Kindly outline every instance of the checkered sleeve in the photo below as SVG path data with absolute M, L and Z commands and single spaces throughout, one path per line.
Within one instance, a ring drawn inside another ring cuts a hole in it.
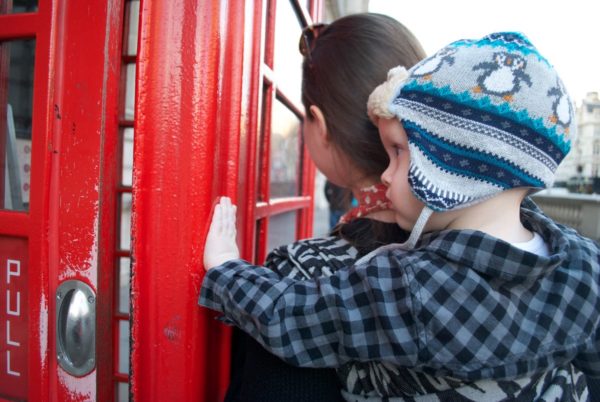
M 418 332 L 406 275 L 401 275 L 395 261 L 387 256 L 377 256 L 367 265 L 355 266 L 337 272 L 329 277 L 320 277 L 309 280 L 296 280 L 282 277 L 266 268 L 254 266 L 243 260 L 235 260 L 208 271 L 203 281 L 199 304 L 222 313 L 235 324 L 260 342 L 264 347 L 290 364 L 307 367 L 336 367 L 350 360 L 369 360 L 376 359 L 409 366 L 416 365 L 418 350 Z
M 573 363 L 578 368 L 589 376 L 597 378 L 600 378 L 600 330 L 597 330 L 595 337 L 591 339 L 589 343 L 585 349 L 577 355 Z
M 574 365 L 589 376 L 596 378 L 600 378 L 600 317 L 598 317 L 598 309 L 597 307 L 592 311 L 595 311 L 595 315 L 590 315 L 590 321 L 595 322 L 595 329 L 588 341 L 579 353 L 578 353 L 573 362 Z M 596 254 L 595 258 L 597 262 L 596 269 L 600 264 L 600 257 Z M 591 250 L 593 245 L 587 247 L 587 251 L 592 255 Z

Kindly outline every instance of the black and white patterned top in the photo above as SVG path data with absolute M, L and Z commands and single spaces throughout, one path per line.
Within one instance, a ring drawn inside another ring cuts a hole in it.
M 488 382 L 506 395 L 502 388 L 533 390 L 538 394 L 557 381 L 571 386 L 560 388 L 577 396 L 563 400 L 586 400 L 585 380 L 578 369 L 594 375 L 600 375 L 596 337 L 600 299 L 598 295 L 598 248 L 595 243 L 579 236 L 573 231 L 555 224 L 536 211 L 523 209 L 523 221 L 550 245 L 550 258 L 539 257 L 477 231 L 449 231 L 423 236 L 416 250 L 408 252 L 395 249 L 384 251 L 366 263 L 341 269 L 346 260 L 337 258 L 325 271 L 320 263 L 313 270 L 305 268 L 307 259 L 328 261 L 328 257 L 305 254 L 297 261 L 308 280 L 289 278 L 282 279 L 278 273 L 238 260 L 207 272 L 199 303 L 224 313 L 226 317 L 255 338 L 270 351 L 295 365 L 315 367 L 340 367 L 348 399 L 353 400 L 356 389 L 364 396 L 413 396 L 432 391 L 436 394 L 463 389 L 470 395 L 481 388 L 482 379 L 501 380 Z M 432 380 L 423 385 L 420 381 L 428 376 Z M 349 363 L 358 360 L 380 363 Z M 330 239 L 334 249 L 338 239 Z

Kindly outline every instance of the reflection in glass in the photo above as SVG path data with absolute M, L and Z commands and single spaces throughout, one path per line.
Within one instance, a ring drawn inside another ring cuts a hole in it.
M 130 121 L 134 119 L 135 97 L 136 64 L 134 63 L 130 63 L 125 66 L 125 80 L 126 78 L 125 87 L 124 117 L 124 119 Z
M 300 121 L 297 116 L 293 113 L 279 101 L 274 101 L 272 111 L 270 177 L 270 198 L 277 197 L 294 196 L 299 194 L 300 151 L 300 140 L 299 136 L 300 126 Z
M 296 240 L 296 232 L 297 212 L 295 211 L 274 215 L 269 218 L 267 245 L 267 253 L 279 246 L 292 243 Z
M 285 2 L 281 1 L 277 3 L 277 9 L 275 25 L 274 46 L 274 65 L 272 66 L 275 74 L 275 81 L 278 88 L 288 99 L 294 103 L 297 107 L 301 107 L 301 71 L 302 57 L 299 52 L 298 43 L 301 33 L 300 23 L 289 1 Z
M 119 242 L 121 250 L 129 250 L 130 248 L 131 241 L 130 237 L 131 221 L 132 197 L 131 193 L 123 193 L 121 196 L 121 203 L 120 208 L 121 212 L 120 217 L 120 242 Z
M 128 383 L 118 383 L 118 392 L 117 401 L 120 402 L 128 402 L 129 400 L 129 388 Z
M 124 257 L 119 259 L 120 260 L 119 267 L 119 284 L 118 309 L 119 313 L 129 314 L 130 309 L 129 301 L 130 299 L 130 266 L 131 262 L 130 258 Z
M 313 237 L 323 237 L 328 235 L 330 229 L 329 226 L 329 204 L 325 196 L 325 184 L 326 178 L 321 172 L 317 170 L 315 177 L 313 204 L 314 208 L 313 213 Z
M 133 155 L 134 128 L 124 128 L 123 131 L 122 158 L 122 184 L 125 186 L 132 186 Z
M 10 1 L 4 0 L 0 0 L 0 14 L 21 13 L 36 12 L 38 8 L 38 0 L 14 0 Z
M 33 74 L 34 70 L 35 40 L 14 40 L 0 43 L 0 192 L 0 208 L 25 211 L 29 206 L 32 135 Z M 1 78 L 7 76 L 7 81 Z
M 130 56 L 135 56 L 137 53 L 138 25 L 139 23 L 139 7 L 140 3 L 139 0 L 131 0 L 126 3 L 126 19 L 128 26 L 128 30 L 125 32 L 126 36 L 124 39 L 124 43 L 123 50 L 125 55 Z
M 129 335 L 130 337 L 129 329 L 130 325 L 128 320 L 119 320 L 119 356 L 118 369 L 119 373 L 125 374 L 129 374 L 129 356 L 130 352 Z

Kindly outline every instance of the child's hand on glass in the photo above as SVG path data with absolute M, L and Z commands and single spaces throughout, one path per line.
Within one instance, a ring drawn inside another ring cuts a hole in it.
M 206 270 L 213 268 L 233 259 L 238 259 L 240 255 L 236 242 L 236 206 L 232 204 L 230 198 L 226 197 L 221 197 L 218 204 L 215 207 L 209 231 L 206 239 L 204 251 L 204 266 Z

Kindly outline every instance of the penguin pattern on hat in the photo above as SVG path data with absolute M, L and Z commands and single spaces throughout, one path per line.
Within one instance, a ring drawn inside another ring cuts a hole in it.
M 552 186 L 556 169 L 570 149 L 570 138 L 576 131 L 572 103 L 556 71 L 523 34 L 511 32 L 501 32 L 488 35 L 479 40 L 461 40 L 452 43 L 410 69 L 408 78 L 401 82 L 389 107 L 390 112 L 400 119 L 408 136 L 411 160 L 408 179 L 414 194 L 433 210 L 443 211 L 464 207 L 484 200 L 510 188 L 527 187 L 538 190 Z

